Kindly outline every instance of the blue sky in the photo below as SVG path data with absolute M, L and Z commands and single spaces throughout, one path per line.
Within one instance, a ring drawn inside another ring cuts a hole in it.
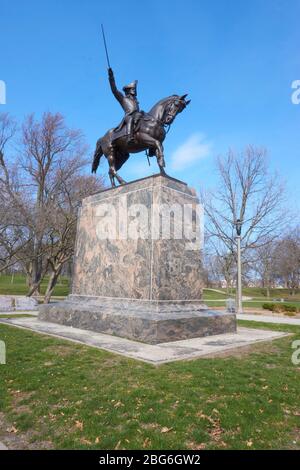
M 268 148 L 271 168 L 277 171 L 288 183 L 290 203 L 299 207 L 300 191 L 299 179 L 300 159 L 299 131 L 300 127 L 300 105 L 291 104 L 292 82 L 300 78 L 300 0 L 153 0 L 149 1 L 93 0 L 26 0 L 0 0 L 0 79 L 7 83 L 7 105 L 0 105 L 0 112 L 9 111 L 19 119 L 34 111 L 39 116 L 44 110 L 59 111 L 64 114 L 69 124 L 84 131 L 92 151 L 96 141 L 109 128 L 117 125 L 122 116 L 122 110 L 110 92 L 100 29 L 101 21 L 105 26 L 111 61 L 119 87 L 138 78 L 138 94 L 141 107 L 147 112 L 158 99 L 174 93 L 189 93 L 192 103 L 174 122 L 165 142 L 165 155 L 169 174 L 185 181 L 196 188 L 213 186 L 216 182 L 213 169 L 215 156 L 225 153 L 229 147 L 239 150 L 248 144 L 262 145 Z M 142 153 L 132 157 L 120 172 L 125 179 L 133 179 L 157 172 L 155 160 L 149 169 L 146 159 Z M 106 162 L 102 162 L 101 170 L 107 172 Z

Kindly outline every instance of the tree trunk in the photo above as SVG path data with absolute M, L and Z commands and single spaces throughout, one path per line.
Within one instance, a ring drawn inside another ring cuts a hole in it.
M 47 287 L 46 292 L 44 298 L 44 304 L 48 304 L 50 301 L 52 295 L 60 274 L 62 267 L 61 265 L 61 267 L 54 271 L 54 270 L 51 272 Z
M 31 276 L 27 271 L 26 274 L 26 284 L 29 290 L 32 286 L 32 280 Z
M 269 272 L 267 272 L 266 281 L 266 290 L 267 298 L 270 298 L 270 277 Z
M 32 284 L 28 291 L 27 296 L 30 297 L 35 293 L 38 295 L 40 295 L 40 285 L 42 281 L 42 277 L 38 282 Z
M 32 290 L 34 287 L 34 289 L 29 296 L 36 292 L 39 296 L 40 294 L 40 286 L 42 279 L 42 264 L 41 259 L 40 257 L 36 257 L 33 261 L 32 283 Z

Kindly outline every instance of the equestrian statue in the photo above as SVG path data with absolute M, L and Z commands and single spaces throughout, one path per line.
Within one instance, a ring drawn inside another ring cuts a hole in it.
M 186 100 L 187 94 L 181 96 L 177 95 L 172 95 L 159 101 L 148 113 L 140 111 L 137 96 L 137 80 L 123 87 L 124 94 L 118 89 L 116 85 L 113 71 L 110 66 L 106 46 L 105 38 L 103 33 L 104 41 L 108 64 L 108 74 L 110 86 L 113 94 L 120 104 L 124 111 L 125 115 L 118 127 L 111 129 L 102 137 L 97 142 L 92 167 L 92 172 L 96 173 L 100 160 L 103 155 L 107 158 L 109 166 L 109 175 L 112 187 L 116 186 L 115 179 L 121 184 L 127 183 L 117 173 L 129 157 L 130 153 L 138 153 L 142 151 L 146 151 L 147 157 L 156 157 L 161 175 L 165 175 L 165 167 L 164 152 L 162 143 L 165 138 L 167 130 L 173 122 L 176 116 L 189 104 L 190 100 Z

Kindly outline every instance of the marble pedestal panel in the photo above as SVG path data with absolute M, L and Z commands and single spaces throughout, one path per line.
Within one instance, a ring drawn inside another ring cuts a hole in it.
M 40 307 L 39 319 L 110 334 L 154 344 L 164 342 L 223 333 L 233 332 L 236 328 L 235 315 L 211 311 L 202 303 L 202 276 L 201 241 L 199 234 L 199 202 L 194 191 L 181 181 L 159 175 L 155 175 L 129 184 L 100 192 L 83 200 L 78 222 L 72 289 L 72 293 L 65 302 Z

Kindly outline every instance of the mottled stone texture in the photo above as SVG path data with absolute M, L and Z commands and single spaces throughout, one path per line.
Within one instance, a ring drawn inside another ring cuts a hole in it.
M 235 314 L 209 310 L 201 302 L 170 302 L 97 298 L 82 296 L 71 296 L 65 301 L 50 306 L 44 305 L 40 307 L 39 319 L 75 327 L 119 336 L 152 344 L 198 337 L 227 333 L 236 331 L 236 323 Z
M 78 223 L 72 289 L 72 293 L 65 302 L 40 307 L 39 319 L 139 340 L 153 344 L 201 336 L 231 332 L 236 330 L 235 315 L 211 311 L 202 303 L 202 267 L 201 252 L 194 239 L 186 228 L 193 232 L 198 215 L 196 210 L 198 202 L 195 192 L 184 183 L 172 178 L 155 175 L 126 185 L 100 192 L 83 200 Z M 166 238 L 166 232 L 161 236 L 166 227 L 170 227 L 170 236 Z M 111 234 L 107 239 L 103 235 L 108 228 Z M 133 235 L 134 226 L 138 229 L 138 236 Z M 193 216 L 184 219 L 185 211 Z M 180 230 L 181 224 L 186 227 L 184 233 Z M 171 216 L 167 209 L 174 206 Z
M 185 213 L 183 207 L 194 206 L 199 202 L 194 192 L 186 184 L 173 179 L 160 176 L 153 176 L 113 189 L 107 190 L 87 198 L 83 202 L 78 226 L 72 290 L 72 294 L 150 300 L 200 300 L 202 295 L 202 267 L 200 251 L 186 249 L 188 241 L 185 236 L 180 239 L 151 239 L 151 233 L 158 228 L 154 225 L 157 218 L 153 211 L 163 208 L 160 230 L 168 225 L 169 219 L 166 208 L 173 206 Z M 116 226 L 116 239 L 99 240 L 99 232 L 103 227 L 103 218 L 99 214 L 105 213 L 106 209 L 111 215 L 115 211 L 116 217 L 112 216 L 111 224 Z M 136 224 L 140 227 L 141 239 L 120 239 L 119 227 L 122 223 L 122 216 L 127 220 L 127 232 L 130 236 Z M 140 210 L 149 214 L 142 221 L 143 213 L 137 214 L 138 204 L 143 206 Z M 128 207 L 129 216 L 125 217 L 124 204 Z M 171 216 L 171 237 L 174 229 Z
M 36 310 L 38 303 L 36 299 L 23 296 L 11 296 L 8 295 L 4 296 L 0 296 L 0 312 L 21 311 L 29 311 Z

